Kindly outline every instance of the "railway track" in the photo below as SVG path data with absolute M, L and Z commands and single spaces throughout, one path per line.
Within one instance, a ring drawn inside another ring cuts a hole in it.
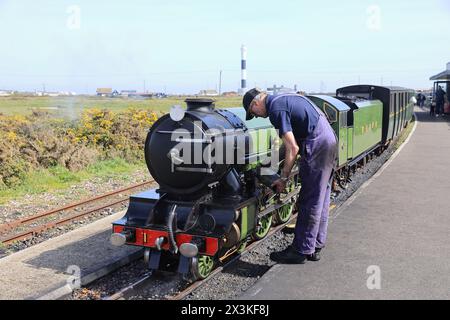
M 126 203 L 129 199 L 129 195 L 133 193 L 138 189 L 154 183 L 154 180 L 150 180 L 98 196 L 64 206 L 24 218 L 0 225 L 0 242 L 7 245 L 17 241 L 29 239 L 36 235 L 56 227 L 66 224 L 107 208 Z M 100 201 L 101 205 L 94 205 Z
M 182 300 L 190 294 L 202 286 L 215 276 L 234 263 L 243 255 L 259 246 L 276 233 L 280 231 L 295 220 L 298 214 L 294 214 L 289 221 L 283 224 L 273 227 L 265 238 L 259 241 L 255 241 L 248 245 L 242 253 L 235 253 L 225 258 L 221 258 L 221 265 L 212 271 L 209 277 L 203 280 L 200 280 L 192 283 L 175 294 L 166 296 L 166 300 Z M 131 284 L 119 290 L 113 294 L 102 299 L 105 300 L 116 300 L 125 299 L 130 296 L 131 296 L 143 288 L 151 286 L 153 283 L 153 273 L 149 272 Z

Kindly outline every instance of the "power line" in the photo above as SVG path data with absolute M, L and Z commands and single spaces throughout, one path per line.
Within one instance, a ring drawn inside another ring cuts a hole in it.
M 167 75 L 190 74 L 209 73 L 216 74 L 217 70 L 191 70 L 187 71 L 167 71 L 161 72 L 139 73 L 132 74 L 128 73 L 105 74 L 101 73 L 91 74 L 36 74 L 14 73 L 5 73 L 0 71 L 0 77 L 52 77 L 73 78 L 82 77 L 80 78 L 97 77 L 143 77 L 155 75 Z M 330 69 L 322 70 L 318 69 L 314 70 L 283 69 L 275 70 L 262 70 L 254 69 L 256 70 L 248 69 L 253 73 L 286 73 L 307 75 L 322 74 L 334 75 L 351 74 L 355 74 L 359 75 L 364 74 L 377 74 L 404 73 L 427 72 L 434 73 L 426 68 L 420 68 L 414 69 L 408 68 L 410 69 L 400 69 L 396 70 L 392 69 L 362 70 L 328 70 Z M 220 72 L 240 72 L 240 69 L 221 69 Z

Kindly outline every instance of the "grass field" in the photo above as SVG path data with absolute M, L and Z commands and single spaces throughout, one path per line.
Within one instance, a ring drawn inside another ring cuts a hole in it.
M 147 109 L 158 112 L 166 113 L 172 105 L 177 105 L 185 106 L 185 100 L 187 96 L 160 98 L 141 99 L 135 98 L 125 98 L 121 97 L 113 98 L 90 96 L 47 97 L 21 96 L 10 96 L 8 97 L 0 97 L 0 113 L 7 115 L 21 114 L 23 115 L 30 114 L 33 110 L 48 111 L 62 117 L 75 117 L 79 116 L 83 109 L 94 108 L 103 108 L 115 111 L 123 110 L 129 108 Z M 217 108 L 242 106 L 242 97 L 238 96 L 232 97 L 212 97 L 216 102 Z
M 188 96 L 161 98 L 162 99 L 111 98 L 92 96 L 48 97 L 19 96 L 0 97 L 0 113 L 7 116 L 14 115 L 28 115 L 35 111 L 47 111 L 57 118 L 66 118 L 75 119 L 79 117 L 84 109 L 106 109 L 116 112 L 122 112 L 130 108 L 152 111 L 156 112 L 158 116 L 169 111 L 171 106 L 177 104 L 185 107 L 185 100 Z M 20 181 L 6 188 L 0 186 L 0 205 L 10 200 L 17 199 L 27 194 L 38 194 L 44 192 L 55 192 L 63 190 L 76 183 L 96 178 L 107 180 L 112 177 L 122 180 L 126 180 L 128 176 L 137 170 L 145 168 L 145 162 L 131 164 L 119 157 L 107 160 L 99 161 L 92 164 L 80 171 L 73 172 L 64 167 L 58 166 L 47 168 L 35 168 L 18 175 Z M 215 97 L 216 108 L 241 106 L 242 97 Z M 5 120 L 4 127 L 0 134 L 8 134 L 12 137 L 17 138 L 15 143 L 19 145 L 18 135 L 15 131 L 15 126 Z M 99 132 L 93 129 L 87 130 L 85 126 L 107 122 L 111 125 L 113 117 L 101 120 L 78 124 L 83 130 Z M 39 124 L 45 122 L 46 117 L 34 117 L 30 126 L 37 125 L 33 132 L 40 129 Z M 124 135 L 130 139 L 135 137 L 135 132 L 130 135 L 131 129 L 121 125 Z M 19 160 L 21 153 L 11 158 L 0 159 L 13 164 Z M 7 135 L 0 138 L 0 148 L 3 137 L 4 143 L 12 143 Z M 8 150 L 0 150 L 0 157 L 8 156 Z M 36 137 L 39 141 L 32 142 L 40 145 L 47 145 Z M 47 154 L 53 150 L 49 144 L 50 151 L 40 150 Z M 10 167 L 11 171 L 18 170 L 15 166 Z M 142 130 L 145 138 L 147 128 Z M 21 152 L 19 148 L 12 148 L 17 152 Z M 86 148 L 93 146 L 86 142 Z M 105 132 L 101 131 L 100 136 L 104 136 Z M 132 122 L 137 123 L 139 119 Z M 95 146 L 102 150 L 100 146 Z
M 51 168 L 38 170 L 28 173 L 23 183 L 17 187 L 0 190 L 0 206 L 10 200 L 19 199 L 25 195 L 39 194 L 45 192 L 52 192 L 65 190 L 73 184 L 89 180 L 95 178 L 106 182 L 111 178 L 121 181 L 127 182 L 132 173 L 139 169 L 145 169 L 145 163 L 139 163 L 131 164 L 122 159 L 116 158 L 97 162 L 78 172 L 72 172 L 65 168 L 60 166 L 56 166 Z

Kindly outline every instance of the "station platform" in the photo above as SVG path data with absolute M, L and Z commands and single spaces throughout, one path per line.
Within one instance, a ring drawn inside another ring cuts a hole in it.
M 119 248 L 111 246 L 109 239 L 111 232 L 112 222 L 124 216 L 124 210 L 87 225 L 0 259 L 0 300 L 47 299 L 58 299 L 70 293 L 79 285 L 86 284 L 127 263 L 142 254 L 139 248 L 124 246 Z
M 450 211 L 449 207 L 450 187 L 450 116 L 436 118 L 429 116 L 428 110 L 416 107 L 416 126 L 408 141 L 399 149 L 383 167 L 338 209 L 331 214 L 328 230 L 328 238 L 326 246 L 322 252 L 322 259 L 317 262 L 308 261 L 302 265 L 276 264 L 257 282 L 238 299 L 259 300 L 348 299 L 450 299 Z

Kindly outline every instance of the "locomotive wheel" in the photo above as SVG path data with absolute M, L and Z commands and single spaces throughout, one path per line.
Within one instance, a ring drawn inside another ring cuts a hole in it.
M 258 222 L 256 231 L 252 234 L 255 240 L 260 240 L 267 236 L 271 226 L 273 217 L 271 213 L 259 219 Z
M 274 223 L 275 225 L 280 224 L 282 224 L 288 221 L 292 215 L 294 207 L 294 203 L 288 203 L 276 210 L 276 211 L 274 215 Z M 287 192 L 291 192 L 295 190 L 295 181 L 291 178 L 288 183 L 286 188 Z M 291 201 L 296 199 L 294 197 Z
M 283 206 L 276 210 L 275 214 L 275 218 L 274 220 L 275 224 L 282 224 L 288 222 L 292 215 L 294 207 L 294 203 L 290 203 Z
M 349 179 L 349 170 L 343 170 L 341 174 L 339 174 L 338 183 L 341 188 L 345 190 L 346 188 L 347 190 Z
M 214 267 L 214 258 L 209 256 L 203 255 L 202 255 L 192 258 L 191 263 L 191 270 L 195 280 L 202 280 L 207 278 L 211 273 Z

